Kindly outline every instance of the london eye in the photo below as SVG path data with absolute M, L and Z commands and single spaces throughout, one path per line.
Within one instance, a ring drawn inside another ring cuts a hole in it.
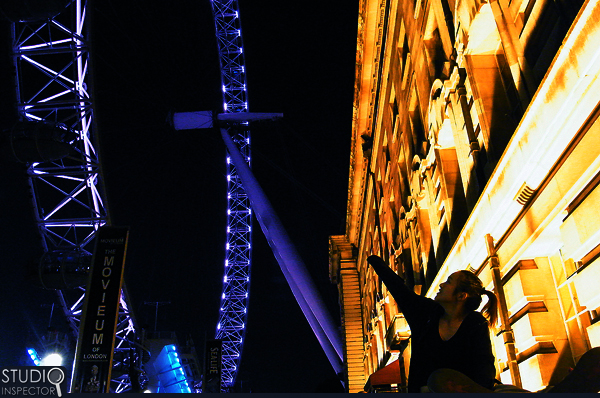
M 53 289 L 72 330 L 76 334 L 85 290 L 81 281 L 84 269 L 92 253 L 95 230 L 104 225 L 111 225 L 114 218 L 109 210 L 98 150 L 94 90 L 88 58 L 91 51 L 86 29 L 90 13 L 87 2 L 65 2 L 65 9 L 50 18 L 15 22 L 12 51 L 18 73 L 16 95 L 19 106 L 9 135 L 10 154 L 27 167 L 27 183 L 33 194 L 37 230 L 42 238 L 42 254 L 38 269 L 46 288 Z M 233 385 L 240 365 L 242 345 L 246 331 L 252 243 L 252 209 L 236 169 L 226 158 L 228 187 L 222 195 L 227 197 L 227 237 L 223 244 L 226 256 L 221 265 L 224 270 L 215 338 L 224 340 L 225 348 L 223 386 Z M 212 2 L 220 59 L 224 113 L 244 113 L 248 111 L 244 58 L 237 2 Z M 125 356 L 134 340 L 137 324 L 125 294 L 121 308 L 123 332 L 118 336 L 122 357 L 120 369 L 127 368 L 129 359 Z M 52 149 L 60 153 L 55 155 L 25 153 L 27 129 L 35 131 L 36 138 L 48 133 L 53 141 Z M 248 129 L 231 130 L 232 137 L 249 163 L 250 157 L 250 134 Z M 125 391 L 129 388 L 126 371 L 121 379 L 115 378 L 115 391 Z M 224 54 L 233 59 L 223 59 Z

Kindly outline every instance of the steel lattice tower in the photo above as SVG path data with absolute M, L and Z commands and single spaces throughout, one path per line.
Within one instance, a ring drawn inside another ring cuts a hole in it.
M 110 224 L 100 167 L 90 74 L 90 58 L 88 4 L 87 0 L 75 0 L 54 17 L 31 22 L 15 22 L 11 25 L 13 56 L 16 72 L 16 96 L 20 123 L 30 126 L 43 123 L 63 132 L 62 142 L 69 145 L 70 153 L 65 157 L 37 162 L 27 162 L 27 172 L 33 198 L 35 214 L 45 253 L 42 262 L 45 271 L 50 272 L 58 266 L 68 267 L 68 272 L 85 275 L 89 269 L 96 232 L 101 225 Z M 129 342 L 135 339 L 134 320 L 123 288 L 120 304 L 111 390 L 117 392 L 127 391 L 131 386 L 127 372 L 129 356 Z M 75 335 L 78 331 L 85 289 L 83 285 L 72 289 L 56 290 L 65 315 Z
M 234 384 L 241 358 L 247 313 L 251 263 L 252 217 L 250 202 L 228 154 L 227 159 L 227 179 L 228 183 L 227 196 L 227 232 L 223 287 L 219 317 L 215 338 L 223 340 L 222 370 L 222 389 L 227 392 Z M 237 0 L 211 0 L 220 60 L 224 113 L 248 112 L 245 67 L 238 4 Z M 250 165 L 250 133 L 248 129 L 242 128 L 233 132 L 232 137 L 247 161 Z

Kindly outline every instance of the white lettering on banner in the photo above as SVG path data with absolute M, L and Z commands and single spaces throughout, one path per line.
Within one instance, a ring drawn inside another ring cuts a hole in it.
M 102 244 L 103 243 L 114 244 L 122 244 L 124 243 L 124 239 L 123 238 L 119 238 L 117 239 L 101 239 Z
M 92 340 L 92 344 L 102 344 L 103 340 L 103 333 L 97 334 L 98 333 L 94 333 Z
M 103 330 L 104 326 L 104 319 L 97 319 L 96 322 L 95 329 L 99 331 Z M 99 326 L 99 322 L 101 322 L 100 324 Z
M 104 267 L 101 272 L 101 276 L 108 279 L 101 279 L 102 289 L 103 289 L 101 301 L 102 304 L 106 303 L 106 291 L 110 283 L 110 277 L 112 273 L 112 267 L 114 264 L 116 249 L 106 249 L 105 252 L 104 263 Z M 99 345 L 103 343 L 103 339 L 104 333 L 94 333 L 92 337 L 92 345 Z M 103 331 L 105 324 L 105 319 L 96 319 L 95 326 L 95 330 L 99 331 Z M 98 305 L 96 313 L 96 317 L 105 317 L 106 305 L 102 305 Z M 105 359 L 106 354 L 85 354 L 85 359 Z M 102 243 L 123 243 L 123 239 L 103 239 Z M 100 357 L 104 355 L 104 358 Z
M 83 357 L 83 359 L 107 359 L 107 354 L 85 354 Z
M 218 354 L 219 350 L 216 346 L 211 348 L 210 359 L 210 373 L 218 373 Z

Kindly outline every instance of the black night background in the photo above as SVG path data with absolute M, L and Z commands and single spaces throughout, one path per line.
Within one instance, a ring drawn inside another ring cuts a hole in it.
M 96 114 L 104 179 L 112 225 L 131 227 L 124 275 L 139 326 L 177 332 L 180 341 L 191 335 L 200 354 L 205 340 L 213 337 L 217 321 L 225 254 L 226 192 L 225 146 L 216 132 L 209 130 L 174 131 L 167 123 L 168 112 L 222 109 L 219 67 L 210 0 L 158 2 L 108 0 L 92 2 L 92 49 Z M 349 162 L 358 3 L 338 0 L 313 4 L 269 0 L 258 2 L 239 0 L 251 112 L 283 112 L 284 120 L 260 125 L 252 130 L 252 169 L 296 245 L 336 324 L 340 323 L 336 289 L 328 276 L 328 235 L 344 234 Z M 255 221 L 250 302 L 246 338 L 238 380 L 248 392 L 311 392 L 331 390 L 335 375 L 294 298 L 259 227 Z M 58 308 L 50 316 L 54 293 L 34 287 L 31 279 L 36 233 L 22 166 L 3 161 L 0 171 L 1 264 L 4 281 L 0 296 L 0 366 L 23 364 L 27 343 L 44 334 L 48 325 L 67 332 L 67 326 Z M 9 38 L 4 36 L 2 53 L 6 65 Z M 160 306 L 155 320 L 155 307 L 144 302 L 171 302 Z M 3 66 L 4 81 L 11 71 Z M 11 87 L 5 81 L 2 91 Z

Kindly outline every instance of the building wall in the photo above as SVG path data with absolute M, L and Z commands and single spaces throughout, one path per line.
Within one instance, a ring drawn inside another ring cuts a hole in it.
M 600 168 L 600 66 L 598 42 L 600 34 L 600 5 L 597 1 L 559 0 L 360 0 L 352 140 L 350 161 L 346 234 L 330 238 L 330 275 L 339 288 L 349 380 L 348 391 L 361 391 L 370 375 L 400 356 L 407 365 L 411 349 L 401 350 L 410 332 L 393 299 L 365 262 L 370 254 L 380 254 L 417 293 L 433 297 L 440 282 L 457 269 L 469 269 L 477 273 L 489 290 L 494 290 L 500 298 L 501 317 L 492 335 L 499 379 L 535 391 L 563 377 L 585 351 L 600 344 Z

